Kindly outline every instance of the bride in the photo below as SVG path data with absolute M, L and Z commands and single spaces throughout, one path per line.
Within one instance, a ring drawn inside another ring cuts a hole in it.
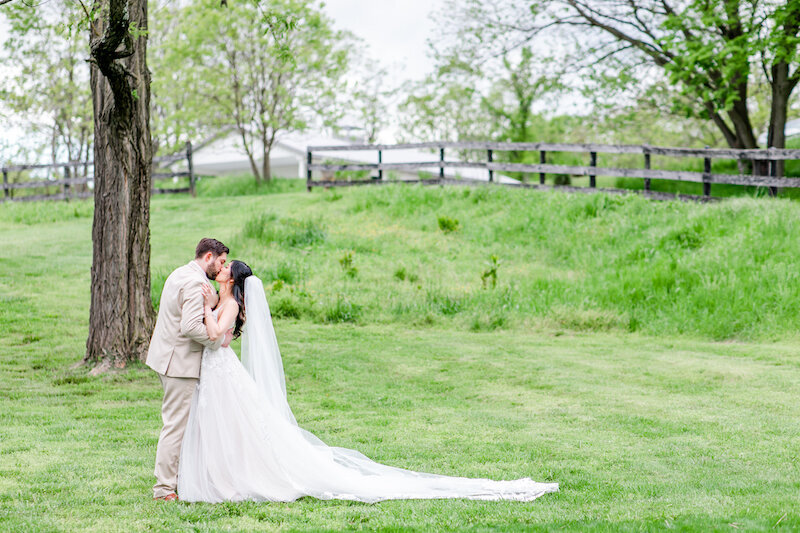
M 262 283 L 242 261 L 233 261 L 215 277 L 219 285 L 219 303 L 213 312 L 210 306 L 213 290 L 205 288 L 205 321 L 209 336 L 213 341 L 232 329 L 235 337 L 243 332 L 241 363 L 231 348 L 205 349 L 202 357 L 201 376 L 194 395 L 179 460 L 178 491 L 182 500 L 191 502 L 254 501 L 292 501 L 304 496 L 372 502 L 390 499 L 464 498 L 480 500 L 507 500 L 530 501 L 546 493 L 558 490 L 558 483 L 537 483 L 528 478 L 506 481 L 443 476 L 410 471 L 377 463 L 356 451 L 327 445 L 297 424 L 287 401 L 282 363 Z

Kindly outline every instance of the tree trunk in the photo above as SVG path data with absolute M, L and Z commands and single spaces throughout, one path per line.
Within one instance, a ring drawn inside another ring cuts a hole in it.
M 94 195 L 95 203 L 93 226 L 93 262 L 91 272 L 91 301 L 87 347 L 84 362 L 97 365 L 95 371 L 124 367 L 128 362 L 143 359 L 146 354 L 154 321 L 150 290 L 149 206 L 150 202 L 152 149 L 149 125 L 150 77 L 146 60 L 147 0 L 108 0 L 101 12 L 108 14 L 93 22 L 91 80 L 95 131 L 94 150 L 95 185 Z M 127 32 L 132 21 L 142 33 L 135 40 Z
M 784 60 L 771 66 L 772 76 L 771 93 L 772 97 L 771 104 L 770 120 L 767 139 L 767 147 L 785 148 L 786 139 L 785 134 L 789 97 L 794 87 L 789 78 L 789 66 Z M 777 162 L 776 175 L 782 177 L 784 174 L 784 161 L 781 160 Z
M 269 183 L 272 177 L 271 174 L 271 166 L 270 159 L 271 145 L 265 144 L 263 152 L 262 175 L 265 182 Z
M 252 151 L 248 143 L 245 130 L 240 127 L 238 128 L 243 145 L 245 151 L 249 161 L 251 169 L 255 179 L 256 185 L 259 185 L 261 180 L 261 176 Z

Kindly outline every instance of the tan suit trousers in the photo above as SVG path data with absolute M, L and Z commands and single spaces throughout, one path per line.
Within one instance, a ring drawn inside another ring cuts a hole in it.
M 178 468 L 182 441 L 189 416 L 192 398 L 198 382 L 197 378 L 170 377 L 159 374 L 164 392 L 164 397 L 162 405 L 162 415 L 163 427 L 160 434 L 156 454 L 155 476 L 157 481 L 153 489 L 155 498 L 162 497 L 176 491 L 177 485 Z

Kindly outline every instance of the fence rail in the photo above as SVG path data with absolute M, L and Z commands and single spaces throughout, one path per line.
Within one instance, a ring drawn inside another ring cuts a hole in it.
M 2 175 L 2 194 L 0 202 L 9 201 L 65 200 L 93 197 L 93 192 L 86 190 L 81 191 L 72 189 L 73 186 L 83 185 L 87 187 L 94 181 L 94 176 L 70 177 L 74 172 L 70 169 L 82 167 L 86 169 L 94 166 L 92 161 L 70 161 L 60 163 L 11 165 L 0 168 Z M 189 177 L 189 187 L 177 188 L 153 188 L 152 194 L 189 193 L 195 195 L 196 176 L 193 171 L 191 143 L 187 141 L 185 151 L 175 154 L 153 158 L 154 170 L 151 175 L 153 182 L 178 177 Z M 21 172 L 42 169 L 61 169 L 63 178 L 57 179 L 33 179 L 28 181 L 13 183 L 9 181 L 9 174 L 15 172 Z M 61 191 L 50 194 L 38 194 L 22 196 L 14 196 L 12 191 L 23 189 L 46 188 L 48 187 L 59 187 Z M 156 172 L 156 165 L 170 164 L 185 159 L 187 162 L 188 171 L 170 172 Z
M 470 180 L 457 181 L 445 178 L 444 168 L 474 168 L 487 170 L 488 182 L 495 182 L 495 172 L 539 173 L 539 186 L 544 186 L 547 173 L 589 177 L 589 189 L 596 189 L 596 176 L 638 178 L 644 179 L 644 193 L 652 197 L 660 197 L 651 191 L 652 179 L 703 183 L 703 197 L 691 197 L 711 199 L 711 184 L 767 187 L 772 195 L 777 194 L 777 188 L 800 188 L 800 178 L 785 178 L 778 176 L 779 161 L 800 160 L 800 149 L 702 149 L 631 145 L 481 142 L 425 142 L 427 143 L 357 145 L 313 146 L 307 147 L 307 187 L 309 191 L 316 186 L 339 186 L 335 181 L 313 179 L 313 172 L 366 171 L 376 170 L 378 175 L 369 180 L 348 183 L 359 184 L 382 183 L 384 170 L 407 171 L 427 171 L 438 168 L 439 180 L 401 180 L 405 182 L 438 183 L 464 183 Z M 651 169 L 651 159 L 653 155 L 684 158 L 703 158 L 704 172 Z M 377 163 L 344 162 L 340 163 L 315 163 L 314 158 L 325 152 L 341 152 L 346 151 L 377 151 Z M 383 151 L 430 149 L 438 150 L 438 160 L 396 163 L 383 163 Z M 602 167 L 597 165 L 597 154 L 631 154 L 643 156 L 642 166 L 634 168 Z M 754 174 L 723 174 L 711 172 L 711 159 L 732 159 L 739 163 L 751 162 Z M 586 166 L 547 164 L 547 156 L 554 152 L 587 153 L 591 162 Z M 496 152 L 539 152 L 539 164 L 495 162 Z M 454 161 L 445 159 L 446 149 L 487 152 L 484 161 Z M 584 192 L 593 192 L 581 187 L 573 187 L 569 189 Z M 610 192 L 616 189 L 603 189 Z

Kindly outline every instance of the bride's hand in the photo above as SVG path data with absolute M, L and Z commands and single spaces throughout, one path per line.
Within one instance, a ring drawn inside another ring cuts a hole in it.
M 204 305 L 208 307 L 212 307 L 212 303 L 215 299 L 216 293 L 210 285 L 202 285 L 202 292 L 204 300 Z

